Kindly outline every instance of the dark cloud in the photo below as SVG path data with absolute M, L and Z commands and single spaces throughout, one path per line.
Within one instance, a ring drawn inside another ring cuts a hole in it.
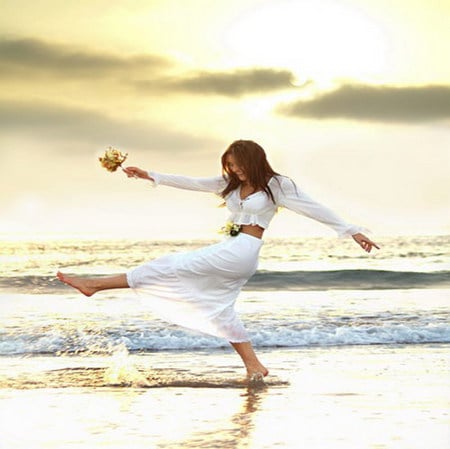
M 291 71 L 271 68 L 244 68 L 231 71 L 208 72 L 202 71 L 173 77 L 161 74 L 166 70 L 176 67 L 175 62 L 159 55 L 146 54 L 131 56 L 126 56 L 83 49 L 72 46 L 47 42 L 39 39 L 12 39 L 0 38 L 0 77 L 27 80 L 40 76 L 51 77 L 61 80 L 101 80 L 106 78 L 115 79 L 122 83 L 127 79 L 126 83 L 135 87 L 141 92 L 153 94 L 186 93 L 194 95 L 219 95 L 235 97 L 250 94 L 293 88 L 294 76 Z
M 293 88 L 294 77 L 293 73 L 287 70 L 280 70 L 268 68 L 247 68 L 226 72 L 199 72 L 192 75 L 181 76 L 174 78 L 161 79 L 153 81 L 141 81 L 132 83 L 142 91 L 153 92 L 160 90 L 171 93 L 182 92 L 196 95 L 200 94 L 207 95 L 211 94 L 235 97 L 250 94 Z
M 417 87 L 398 87 L 386 86 L 354 85 L 348 84 L 330 92 L 318 96 L 310 100 L 301 100 L 279 107 L 278 112 L 289 116 L 305 118 L 326 119 L 346 119 L 379 122 L 413 123 L 449 119 L 450 115 L 450 86 L 436 85 Z
M 32 139 L 39 139 L 49 143 L 49 148 L 57 148 L 56 142 L 66 141 L 88 143 L 88 147 L 116 145 L 122 148 L 131 148 L 143 150 L 168 151 L 180 152 L 210 148 L 215 148 L 221 144 L 208 137 L 198 137 L 185 133 L 165 129 L 160 126 L 142 121 L 126 121 L 111 117 L 96 111 L 85 109 L 64 107 L 50 103 L 38 102 L 14 102 L 0 101 L 0 134 L 4 136 L 20 136 Z
M 77 48 L 72 46 L 50 43 L 37 39 L 8 39 L 2 38 L 0 42 L 0 71 L 5 76 L 23 76 L 30 77 L 40 73 L 65 78 L 95 78 L 109 76 L 116 76 L 120 74 L 126 74 L 130 71 L 135 70 L 151 71 L 151 70 L 167 68 L 172 63 L 167 59 L 158 55 L 144 54 L 124 57 L 113 54 L 95 52 Z

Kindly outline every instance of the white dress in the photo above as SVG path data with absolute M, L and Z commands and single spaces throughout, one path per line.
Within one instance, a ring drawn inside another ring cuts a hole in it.
M 158 316 L 172 323 L 219 337 L 225 338 L 231 342 L 249 342 L 249 337 L 234 309 L 234 305 L 242 287 L 257 270 L 259 252 L 263 243 L 262 240 L 241 232 L 236 237 L 229 237 L 222 242 L 192 251 L 172 254 L 158 258 L 128 271 L 127 280 L 130 287 L 144 294 L 146 305 Z M 360 232 L 363 228 L 347 223 L 330 210 L 311 199 L 288 178 L 281 176 L 274 176 L 268 183 L 275 200 L 275 204 L 265 192 L 256 192 L 241 200 L 239 188 L 232 192 L 225 199 L 226 204 L 231 213 L 229 220 L 237 224 L 254 224 L 266 229 L 279 207 L 286 207 L 330 226 L 342 237 Z M 179 188 L 220 194 L 227 182 L 223 177 L 203 178 L 195 178 L 149 172 L 155 186 L 160 184 Z

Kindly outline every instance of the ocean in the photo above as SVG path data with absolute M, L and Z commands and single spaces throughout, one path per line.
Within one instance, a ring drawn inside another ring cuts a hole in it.
M 146 299 L 127 289 L 101 292 L 88 299 L 55 279 L 56 270 L 74 274 L 102 275 L 125 272 L 128 268 L 168 253 L 195 249 L 212 241 L 78 240 L 0 241 L 0 448 L 13 448 L 152 447 L 283 448 L 448 448 L 450 443 L 449 423 L 450 263 L 450 236 L 379 237 L 380 250 L 367 255 L 350 239 L 317 238 L 269 239 L 264 242 L 258 271 L 242 291 L 236 306 L 259 356 L 270 372 L 264 385 L 248 386 L 241 361 L 226 341 L 168 324 L 154 317 L 146 305 Z

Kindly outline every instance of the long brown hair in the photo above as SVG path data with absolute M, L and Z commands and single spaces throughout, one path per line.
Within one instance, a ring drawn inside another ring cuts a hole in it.
M 268 183 L 272 176 L 279 174 L 274 171 L 267 160 L 266 154 L 263 148 L 255 142 L 248 140 L 237 140 L 231 144 L 223 154 L 221 159 L 222 165 L 222 174 L 228 179 L 228 183 L 224 190 L 221 192 L 221 196 L 224 198 L 232 191 L 238 188 L 241 183 L 237 175 L 230 170 L 227 164 L 228 155 L 232 155 L 241 169 L 245 172 L 248 182 L 256 191 L 263 191 L 275 202 L 274 197 Z

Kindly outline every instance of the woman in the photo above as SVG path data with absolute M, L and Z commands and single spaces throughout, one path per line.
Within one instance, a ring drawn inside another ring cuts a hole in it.
M 234 304 L 242 287 L 256 271 L 263 233 L 279 207 L 285 207 L 330 226 L 341 236 L 351 236 L 367 252 L 379 247 L 361 232 L 362 228 L 345 222 L 333 212 L 311 199 L 290 179 L 275 172 L 267 161 L 265 151 L 256 143 L 247 139 L 233 142 L 222 156 L 222 176 L 207 178 L 197 178 L 148 172 L 137 167 L 128 167 L 123 170 L 127 175 L 152 181 L 155 187 L 160 184 L 183 189 L 211 192 L 221 196 L 231 212 L 229 237 L 222 242 L 193 251 L 163 256 L 122 274 L 105 278 L 73 277 L 58 272 L 57 276 L 63 282 L 77 289 L 88 297 L 101 290 L 130 287 L 148 294 L 149 305 L 161 317 L 175 324 L 227 339 L 243 359 L 249 379 L 268 375 L 268 371 L 256 356 L 246 331 L 234 310 Z

